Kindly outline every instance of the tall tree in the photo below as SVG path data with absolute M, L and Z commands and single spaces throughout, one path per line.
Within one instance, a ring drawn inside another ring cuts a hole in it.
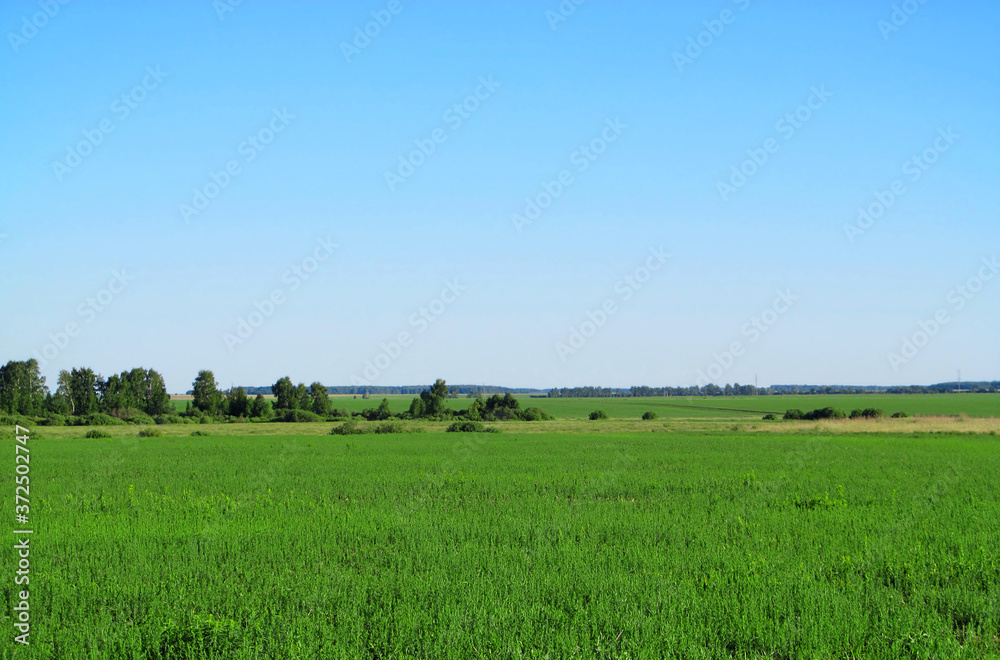
M 48 390 L 45 386 L 45 379 L 40 375 L 37 361 L 33 359 L 21 362 L 15 361 L 10 361 L 0 369 L 0 410 L 10 413 L 26 415 L 34 415 L 39 414 L 43 411 L 43 407 Z
M 228 414 L 237 417 L 248 417 L 250 414 L 250 402 L 243 387 L 236 387 L 229 390 L 227 394 L 228 404 Z
M 222 396 L 218 388 L 213 372 L 206 370 L 201 370 L 193 383 L 193 408 L 206 412 L 213 415 L 218 414 L 222 401 Z
M 315 413 L 319 415 L 327 415 L 330 410 L 330 404 L 328 391 L 326 387 L 319 382 L 314 382 L 310 385 L 309 392 L 309 396 L 311 400 L 311 404 L 310 409 Z
M 97 395 L 104 382 L 89 368 L 73 368 L 69 375 L 69 394 L 73 411 L 77 415 L 85 415 L 97 412 L 98 408 L 98 399 Z
M 291 409 L 296 407 L 295 403 L 296 399 L 295 389 L 289 377 L 286 376 L 279 379 L 271 388 L 272 393 L 276 398 L 275 407 L 278 409 Z

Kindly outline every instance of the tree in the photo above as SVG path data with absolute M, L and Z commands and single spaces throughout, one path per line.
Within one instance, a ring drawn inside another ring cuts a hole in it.
M 228 415 L 239 417 L 246 417 L 250 415 L 250 402 L 243 387 L 230 388 L 227 393 Z
M 173 412 L 169 394 L 166 389 L 165 382 L 161 374 L 150 368 L 145 374 L 142 393 L 144 401 L 143 411 L 152 416 Z
M 295 388 L 295 406 L 292 407 L 304 410 L 309 410 L 310 405 L 309 388 L 306 387 L 304 383 L 299 383 Z
M 424 416 L 437 416 L 443 413 L 448 394 L 448 390 L 445 381 L 441 379 L 437 379 L 430 389 L 422 392 L 420 396 L 423 403 L 424 411 Z
M 267 420 L 273 418 L 274 414 L 271 402 L 265 398 L 262 394 L 258 393 L 251 404 L 250 411 L 250 417 Z
M 309 389 L 310 405 L 309 409 L 313 412 L 319 415 L 327 415 L 330 410 L 330 404 L 328 391 L 326 387 L 319 382 L 313 382 Z
M 222 396 L 218 389 L 214 375 L 212 371 L 202 370 L 198 374 L 193 384 L 193 407 L 198 410 L 214 415 L 218 414 L 220 408 L 222 403 Z
M 27 415 L 36 415 L 42 412 L 48 390 L 45 385 L 45 379 L 40 375 L 37 360 L 30 359 L 22 362 L 10 361 L 0 369 L 0 411 L 16 414 Z
M 279 379 L 271 388 L 272 393 L 276 398 L 275 407 L 279 409 L 290 409 L 295 408 L 295 389 L 289 377 L 286 376 Z
M 105 386 L 103 379 L 99 384 L 99 378 L 90 368 L 73 368 L 69 375 L 69 394 L 73 411 L 77 415 L 87 415 L 98 411 L 98 391 Z

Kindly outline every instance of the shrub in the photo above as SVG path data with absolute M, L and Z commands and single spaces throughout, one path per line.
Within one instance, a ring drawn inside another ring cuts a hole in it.
M 817 409 L 805 414 L 803 418 L 808 420 L 831 419 L 836 419 L 845 418 L 846 414 L 842 411 L 831 407 L 826 407 L 821 409 Z
M 782 419 L 789 420 L 800 420 L 805 418 L 805 414 L 802 410 L 798 409 L 787 409 Z
M 647 411 L 643 413 L 642 418 L 644 420 L 654 420 L 658 417 L 657 413 L 651 411 Z
M 589 414 L 589 420 L 601 420 L 608 419 L 608 415 L 606 411 L 602 410 L 595 410 Z
M 112 411 L 114 417 L 121 419 L 127 423 L 147 425 L 151 425 L 155 423 L 154 419 L 143 411 L 133 408 L 125 408 L 120 410 Z
M 904 412 L 900 411 L 896 412 L 891 415 L 892 418 L 906 418 L 910 415 Z
M 153 437 L 161 437 L 163 434 L 161 430 L 154 428 L 146 428 L 139 431 L 138 436 L 142 438 Z
M 45 417 L 38 420 L 38 424 L 44 426 L 66 426 L 67 420 L 65 416 L 53 413 L 48 413 Z
M 763 418 L 763 420 L 775 420 L 777 419 L 776 415 L 769 413 L 770 414 L 766 414 Z
M 884 418 L 886 413 L 881 409 L 871 408 L 867 408 L 862 411 L 862 416 L 869 419 L 873 419 Z
M 210 436 L 211 435 L 208 431 L 197 430 L 190 433 L 191 436 L 200 437 Z
M 852 410 L 849 416 L 850 419 L 854 419 L 861 418 L 863 415 L 863 411 L 860 409 L 855 409 L 853 410 Z
M 293 409 L 288 411 L 287 411 L 280 421 L 285 422 L 297 423 L 316 422 L 321 422 L 325 421 L 325 418 L 315 413 L 305 410 Z
M 93 413 L 87 415 L 78 417 L 76 421 L 77 425 L 86 426 L 97 426 L 120 425 L 125 425 L 126 422 L 118 418 L 102 413 Z
M 530 407 L 523 410 L 521 414 L 521 419 L 525 421 L 545 421 L 553 419 L 552 415 L 537 407 Z
M 159 414 L 154 419 L 155 423 L 159 425 L 166 424 L 177 424 L 188 423 L 188 420 L 178 415 L 166 414 Z
M 378 425 L 372 431 L 377 434 L 403 433 L 405 432 L 405 428 L 403 424 L 399 422 L 386 422 Z
M 86 432 L 84 436 L 86 438 L 110 438 L 111 434 L 105 431 L 98 429 L 91 429 Z
M 330 432 L 330 435 L 348 435 L 361 434 L 365 432 L 359 427 L 357 422 L 353 420 L 349 420 L 340 425 L 333 427 Z
M 501 432 L 499 428 L 486 426 L 479 422 L 475 421 L 463 421 L 452 423 L 446 430 L 446 432 L 476 432 L 497 433 Z
M 350 419 L 352 415 L 351 411 L 347 409 L 332 409 L 327 416 L 327 421 L 339 421 L 345 419 Z

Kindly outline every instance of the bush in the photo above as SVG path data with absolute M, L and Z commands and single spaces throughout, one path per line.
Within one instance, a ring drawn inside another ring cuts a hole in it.
M 76 425 L 87 426 L 97 426 L 120 425 L 125 425 L 126 422 L 118 418 L 102 413 L 93 413 L 87 415 L 78 417 L 76 421 Z
M 154 420 L 157 425 L 170 424 L 179 424 L 188 423 L 190 421 L 178 415 L 166 414 L 160 414 L 155 417 Z
M 788 409 L 784 415 L 782 419 L 789 420 L 800 420 L 805 418 L 805 414 L 802 410 L 798 409 Z
M 525 421 L 545 421 L 553 419 L 552 415 L 537 407 L 530 407 L 523 410 L 521 414 L 521 419 Z
M 862 411 L 862 416 L 868 419 L 873 419 L 884 418 L 886 413 L 881 409 L 871 408 L 867 408 Z
M 602 410 L 595 410 L 589 414 L 589 420 L 601 420 L 608 419 L 609 417 L 606 411 Z
M 809 420 L 832 419 L 846 418 L 846 414 L 842 411 L 831 407 L 826 407 L 821 409 L 817 409 L 805 414 L 803 418 Z
M 65 426 L 67 422 L 67 418 L 61 414 L 49 413 L 45 417 L 38 420 L 38 424 L 42 426 Z
M 891 415 L 892 418 L 906 418 L 910 415 L 904 412 L 899 411 L 901 412 L 896 412 Z
M 327 416 L 327 421 L 338 421 L 346 419 L 350 419 L 352 415 L 351 411 L 347 409 L 332 409 Z
M 485 426 L 481 423 L 476 421 L 463 421 L 452 423 L 446 430 L 446 432 L 476 432 L 497 433 L 501 432 L 499 428 Z
M 108 438 L 112 437 L 111 434 L 106 431 L 101 430 L 97 429 L 91 429 L 86 432 L 84 436 L 86 438 Z
M 378 425 L 372 431 L 377 434 L 403 433 L 405 432 L 405 428 L 403 424 L 399 422 L 386 422 Z
M 770 413 L 765 415 L 765 416 L 761 419 L 770 421 L 771 420 L 775 420 L 777 419 L 776 415 Z
M 139 431 L 138 436 L 142 438 L 153 437 L 162 437 L 163 434 L 161 430 L 154 428 L 146 428 Z
M 197 430 L 190 433 L 191 436 L 200 437 L 210 436 L 211 435 L 208 431 Z
M 321 422 L 325 421 L 325 418 L 310 411 L 295 409 L 287 411 L 280 420 L 283 422 L 299 423 L 316 422 Z
M 127 408 L 115 411 L 112 411 L 114 416 L 128 423 L 146 425 L 151 425 L 155 423 L 154 419 L 143 411 L 133 408 Z
M 357 422 L 353 420 L 349 420 L 340 425 L 333 427 L 330 432 L 330 435 L 348 435 L 361 434 L 365 432 L 359 427 Z
M 644 420 L 654 420 L 658 417 L 657 413 L 651 411 L 647 411 L 643 413 L 642 418 Z
M 853 410 L 852 410 L 849 416 L 850 419 L 854 419 L 861 418 L 863 415 L 863 411 L 860 409 L 855 409 Z

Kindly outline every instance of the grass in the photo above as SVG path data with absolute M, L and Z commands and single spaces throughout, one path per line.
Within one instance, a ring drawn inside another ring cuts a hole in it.
M 808 434 L 730 431 L 648 432 L 658 422 L 637 422 L 643 432 L 359 435 L 236 435 L 257 425 L 201 425 L 211 437 L 176 436 L 87 440 L 46 429 L 31 440 L 33 496 L 32 624 L 31 658 L 751 658 L 975 658 L 1000 656 L 1000 443 L 994 435 L 825 433 L 813 422 Z M 0 636 L 0 657 L 11 657 L 13 634 Z M 10 511 L 13 489 L 4 489 L 0 497 Z M 14 584 L 3 585 L 6 602 L 13 601 Z M 1 625 L 12 631 L 9 608 Z M 632 423 L 612 420 L 581 425 Z

